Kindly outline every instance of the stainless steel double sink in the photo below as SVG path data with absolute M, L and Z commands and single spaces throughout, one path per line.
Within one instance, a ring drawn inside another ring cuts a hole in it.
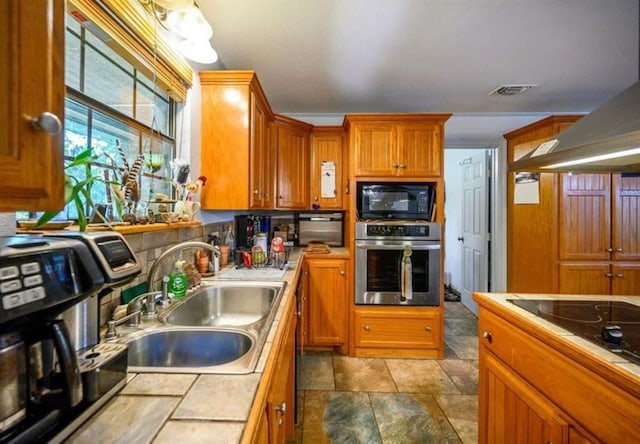
M 210 281 L 162 311 L 157 320 L 143 323 L 137 330 L 117 340 L 129 346 L 128 364 L 130 372 L 201 373 L 243 374 L 254 372 L 269 330 L 286 286 L 286 282 L 256 281 Z

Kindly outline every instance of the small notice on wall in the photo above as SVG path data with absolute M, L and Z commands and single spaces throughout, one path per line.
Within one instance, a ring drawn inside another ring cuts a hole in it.
M 336 163 L 333 161 L 322 161 L 321 166 L 321 198 L 332 198 L 336 197 Z
M 540 204 L 539 191 L 539 173 L 534 173 L 520 172 L 515 174 L 514 204 Z

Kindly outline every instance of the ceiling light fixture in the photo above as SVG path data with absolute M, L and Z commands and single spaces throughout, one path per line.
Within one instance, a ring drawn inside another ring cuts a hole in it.
M 139 0 L 142 5 L 152 12 L 156 20 L 169 35 L 168 39 L 184 57 L 197 63 L 206 64 L 214 63 L 218 59 L 218 55 L 210 43 L 213 33 L 212 27 L 205 18 L 195 0 Z

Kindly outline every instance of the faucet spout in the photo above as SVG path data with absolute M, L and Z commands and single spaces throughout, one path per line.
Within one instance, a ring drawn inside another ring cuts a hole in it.
M 153 292 L 153 288 L 156 283 L 156 275 L 160 266 L 165 259 L 165 258 L 170 257 L 173 253 L 187 249 L 194 249 L 198 248 L 205 249 L 212 252 L 214 255 L 218 255 L 220 251 L 219 247 L 200 241 L 186 241 L 172 246 L 163 252 L 153 263 L 149 270 L 147 276 L 148 290 Z

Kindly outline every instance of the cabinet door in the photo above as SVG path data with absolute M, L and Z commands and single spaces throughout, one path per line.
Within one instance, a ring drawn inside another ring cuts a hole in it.
M 355 176 L 392 176 L 396 175 L 398 168 L 393 167 L 399 163 L 397 151 L 397 142 L 396 125 L 389 123 L 358 123 L 353 125 L 352 133 L 355 152 L 354 169 Z
M 619 262 L 611 264 L 611 294 L 616 295 L 636 296 L 640 295 L 640 262 Z
M 346 318 L 348 305 L 346 298 L 346 261 L 338 259 L 315 259 L 307 261 L 308 303 L 308 343 L 312 345 L 341 345 L 345 343 L 346 337 Z
M 309 135 L 307 131 L 287 126 L 276 125 L 277 131 L 277 192 L 276 207 L 284 209 L 306 209 L 308 204 L 309 182 L 308 174 L 309 162 Z
M 342 195 L 343 191 L 342 181 L 343 171 L 343 137 L 340 129 L 332 134 L 323 133 L 317 134 L 312 133 L 311 140 L 311 169 L 310 173 L 311 191 L 311 205 L 315 204 L 319 205 L 321 209 L 341 209 L 343 205 Z M 333 180 L 322 170 L 333 167 L 334 176 Z M 321 186 L 328 179 L 328 184 L 334 183 L 333 189 Z
M 612 187 L 614 191 L 614 201 L 612 214 L 613 224 L 612 236 L 613 260 L 625 260 L 640 261 L 640 177 L 622 177 L 618 173 L 612 176 Z
M 593 262 L 567 263 L 560 263 L 559 268 L 559 281 L 560 293 L 565 294 L 609 294 L 611 287 L 611 274 L 609 262 Z
M 516 374 L 486 350 L 481 350 L 480 379 L 481 383 L 479 397 L 479 443 L 483 444 L 538 443 L 559 443 L 567 441 L 568 429 L 567 423 L 561 419 L 558 409 L 554 405 L 525 382 Z
M 250 184 L 249 193 L 250 191 L 249 202 L 250 208 L 268 208 L 272 205 L 273 169 L 271 148 L 271 142 L 269 136 L 269 128 L 265 110 L 263 105 L 257 100 L 256 96 L 252 91 L 251 96 L 251 108 L 250 173 L 249 180 Z
M 284 342 L 279 354 L 268 394 L 267 405 L 267 415 L 269 427 L 269 443 L 285 444 L 287 438 L 292 437 L 294 429 L 294 410 L 295 406 L 294 397 L 295 383 L 294 385 L 295 371 L 295 336 L 296 316 L 291 312 L 289 323 L 284 338 Z
M 609 260 L 611 249 L 611 178 L 609 174 L 561 174 L 561 181 L 559 238 L 559 260 Z
M 60 210 L 64 204 L 63 138 L 62 123 L 64 119 L 64 12 L 65 2 L 61 0 L 3 0 L 0 4 L 0 85 L 3 95 L 0 105 L 0 184 L 3 196 L 0 202 L 0 211 L 30 210 Z M 31 119 L 40 119 L 42 129 L 37 129 L 30 123 Z
M 398 138 L 398 157 L 399 161 L 397 170 L 399 176 L 410 177 L 440 176 L 442 159 L 440 154 L 441 150 L 439 142 L 440 136 L 439 126 L 435 125 L 419 124 L 401 124 L 397 126 Z

